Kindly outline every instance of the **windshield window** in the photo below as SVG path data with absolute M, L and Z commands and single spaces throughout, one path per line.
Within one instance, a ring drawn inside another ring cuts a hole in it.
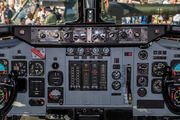
M 63 24 L 67 22 L 72 22 L 77 20 L 78 18 L 78 0 L 15 0 L 15 3 L 11 2 L 10 3 L 2 2 L 0 4 L 1 11 L 0 12 L 0 23 L 3 24 L 23 25 L 50 25 Z M 2 8 L 4 7 L 8 8 L 6 9 Z
M 170 24 L 179 25 L 180 23 L 180 10 L 178 9 L 179 5 L 178 5 L 180 2 L 177 0 L 101 0 L 101 18 L 105 21 L 110 22 L 114 22 L 117 24 Z

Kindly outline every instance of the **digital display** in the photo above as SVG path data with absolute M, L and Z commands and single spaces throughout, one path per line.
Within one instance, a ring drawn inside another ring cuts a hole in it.
M 76 30 L 76 34 L 84 34 L 84 31 L 82 30 Z
M 96 30 L 95 29 L 94 34 L 102 34 L 103 32 L 103 30 Z

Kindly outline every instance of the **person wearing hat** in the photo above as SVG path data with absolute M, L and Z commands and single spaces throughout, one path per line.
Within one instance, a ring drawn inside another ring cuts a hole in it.
M 50 7 L 46 7 L 45 10 L 45 12 L 47 16 L 45 20 L 45 25 L 52 24 L 56 24 L 57 19 L 56 15 L 52 13 Z

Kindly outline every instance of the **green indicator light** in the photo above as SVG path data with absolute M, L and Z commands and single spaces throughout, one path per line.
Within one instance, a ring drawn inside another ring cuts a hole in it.
M 93 16 L 89 15 L 89 19 L 90 18 Z

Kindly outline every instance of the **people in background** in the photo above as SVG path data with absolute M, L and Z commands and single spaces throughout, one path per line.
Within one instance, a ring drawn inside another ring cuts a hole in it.
M 30 22 L 32 25 L 33 14 L 32 13 L 28 13 L 27 15 L 27 19 L 25 23 L 27 26 Z
M 2 20 L 5 24 L 5 20 L 6 22 L 9 18 L 10 20 L 9 15 L 9 11 L 7 10 L 7 6 L 2 6 Z
M 15 7 L 14 9 L 14 4 L 12 2 L 9 6 L 9 17 L 12 18 L 16 12 Z
M 27 25 L 25 24 L 26 20 L 25 18 L 21 18 L 20 21 L 20 25 Z
M 45 12 L 47 16 L 45 20 L 45 25 L 52 24 L 56 24 L 57 18 L 55 14 L 53 14 L 50 8 L 51 7 L 46 7 L 45 10 Z

